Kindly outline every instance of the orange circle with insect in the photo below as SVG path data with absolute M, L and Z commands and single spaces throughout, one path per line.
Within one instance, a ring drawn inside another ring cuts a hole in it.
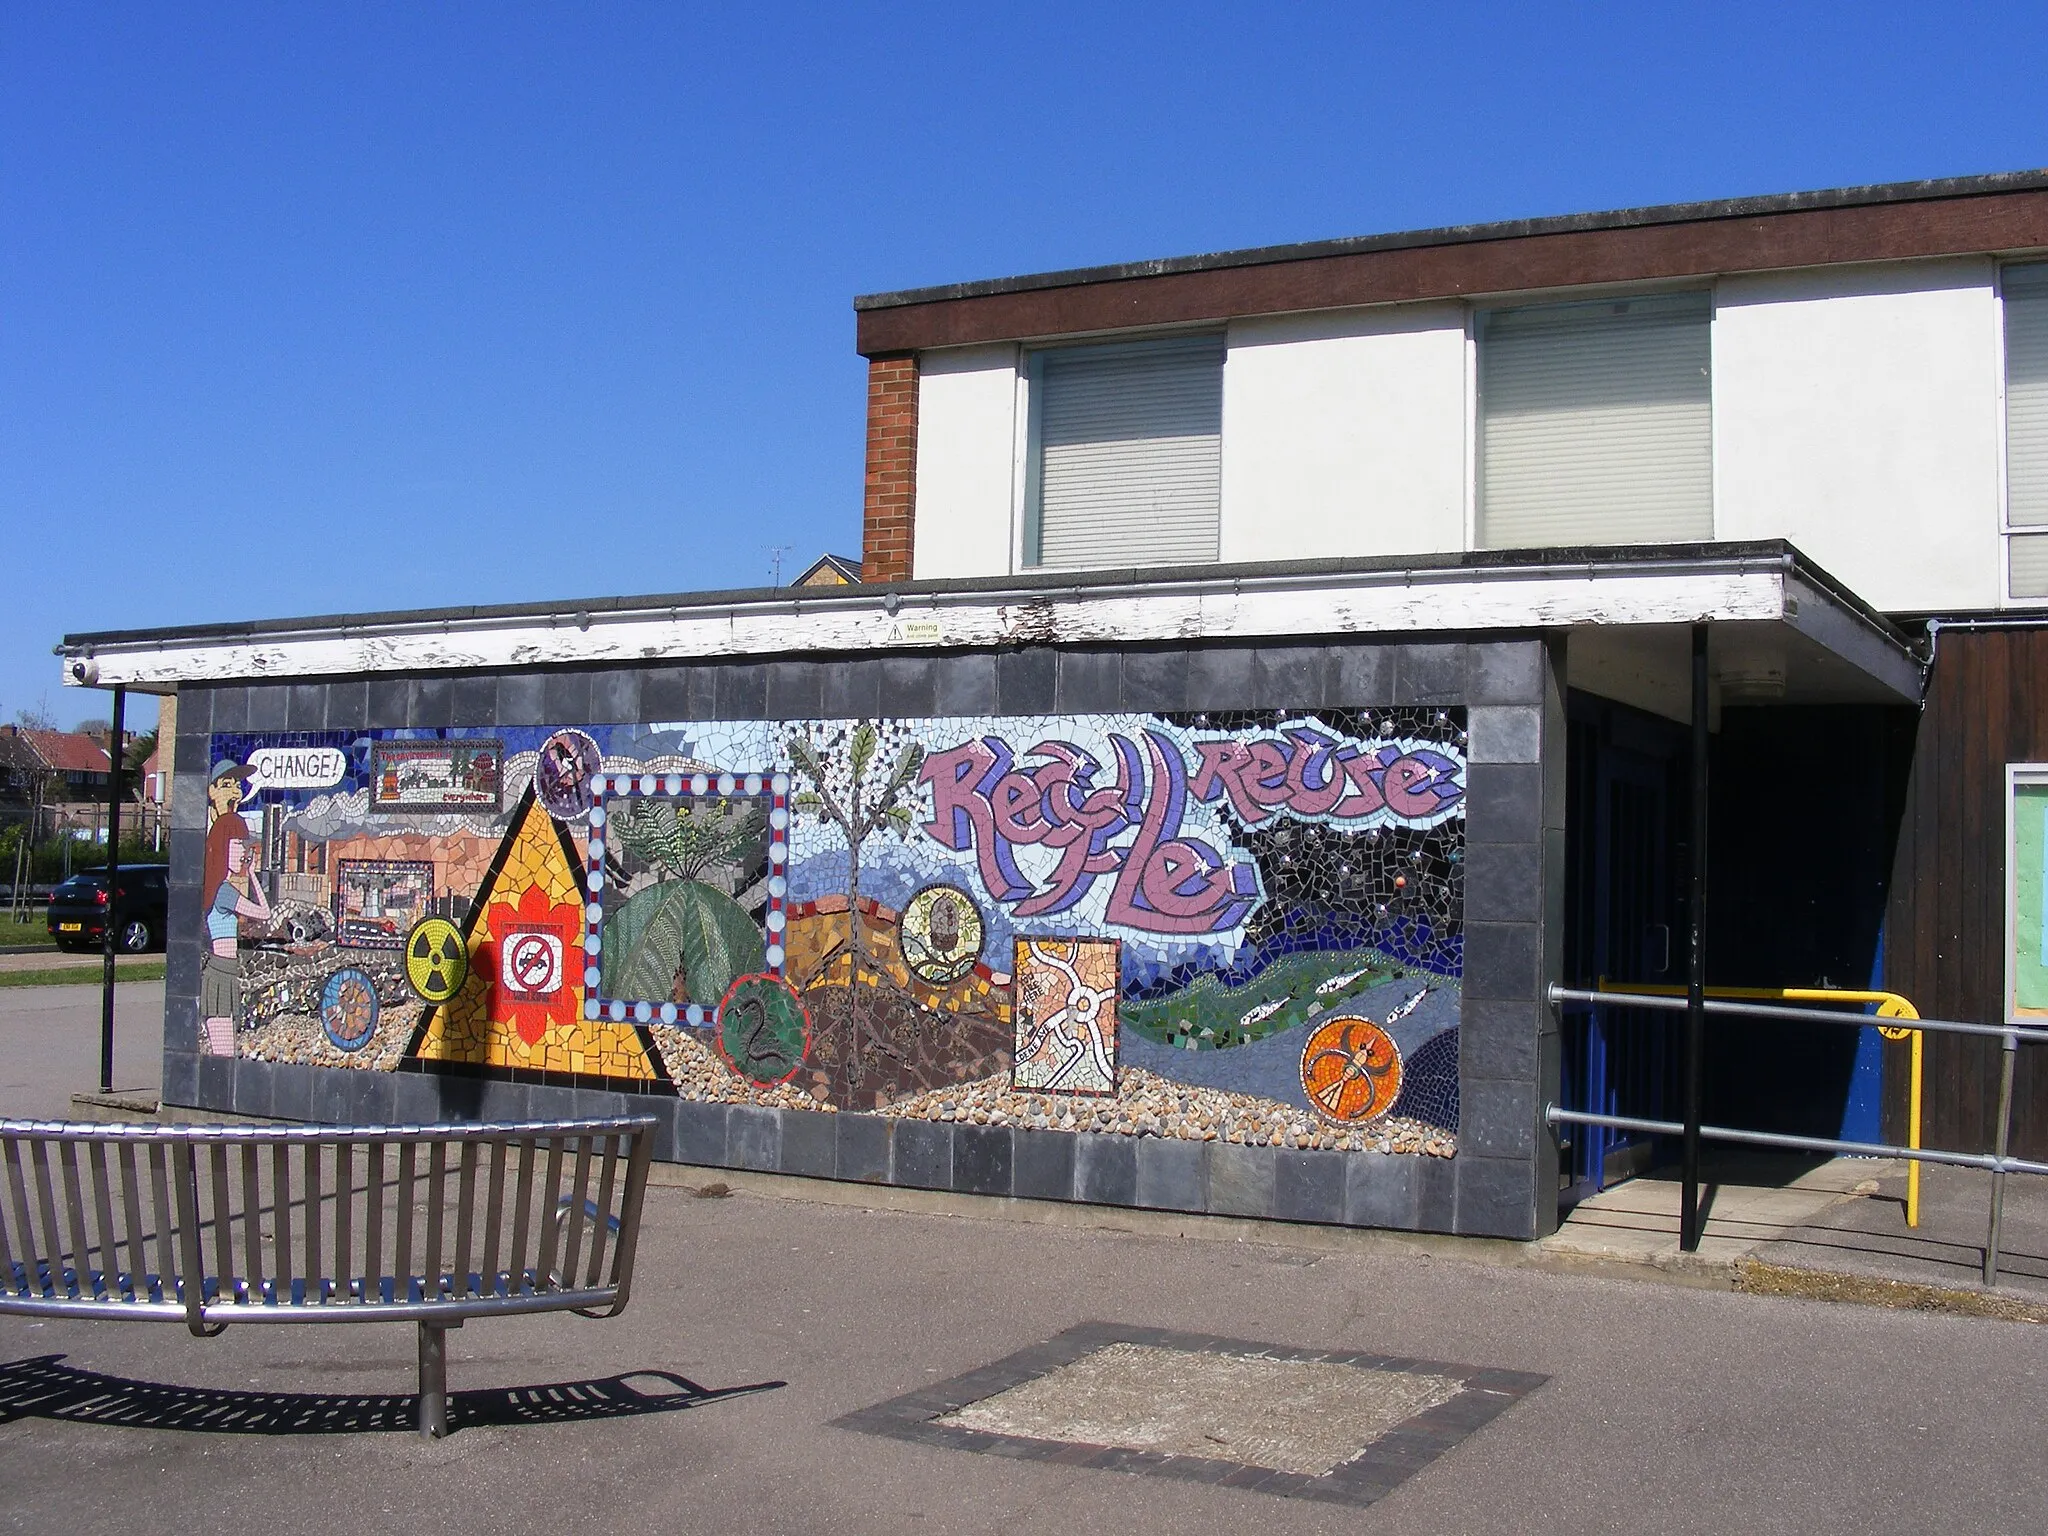
M 1303 1051 L 1299 1075 L 1310 1105 L 1323 1117 L 1337 1123 L 1360 1124 L 1381 1118 L 1394 1106 L 1404 1078 L 1401 1052 L 1389 1034 L 1372 1020 L 1358 1016 L 1336 1016 L 1325 1021 L 1310 1034 Z

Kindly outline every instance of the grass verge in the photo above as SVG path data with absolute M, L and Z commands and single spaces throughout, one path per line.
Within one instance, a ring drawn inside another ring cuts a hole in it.
M 103 979 L 103 969 L 95 964 L 59 968 L 0 971 L 0 988 L 63 985 L 99 985 Z M 165 973 L 165 962 L 161 960 L 117 962 L 117 980 L 123 982 L 163 980 Z
M 32 919 L 19 923 L 0 915 L 0 947 L 9 947 L 29 945 L 47 945 L 51 943 L 47 927 L 47 919 L 39 912 Z
M 1965 1290 L 1831 1272 L 1808 1270 L 1747 1260 L 1737 1265 L 1737 1289 L 1743 1292 L 1865 1304 L 1893 1308 L 2048 1325 L 2048 1304 L 1988 1291 Z

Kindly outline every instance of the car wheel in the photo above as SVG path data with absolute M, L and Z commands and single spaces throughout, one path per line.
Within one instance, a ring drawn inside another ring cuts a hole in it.
M 122 923 L 117 936 L 117 945 L 121 952 L 127 954 L 141 954 L 152 947 L 154 935 L 150 922 L 142 918 L 131 918 Z

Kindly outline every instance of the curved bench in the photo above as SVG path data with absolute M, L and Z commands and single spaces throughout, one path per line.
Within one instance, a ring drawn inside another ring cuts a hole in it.
M 431 1437 L 447 1432 L 445 1331 L 475 1317 L 554 1311 L 609 1318 L 627 1306 L 655 1120 L 636 1117 L 580 1121 L 347 1127 L 124 1125 L 0 1119 L 0 1312 L 89 1319 L 182 1320 L 196 1337 L 214 1336 L 231 1324 L 413 1321 L 419 1326 L 419 1429 Z

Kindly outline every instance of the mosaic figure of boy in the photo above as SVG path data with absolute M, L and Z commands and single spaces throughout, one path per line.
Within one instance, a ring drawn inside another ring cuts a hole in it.
M 203 863 L 203 886 L 208 947 L 201 971 L 200 1002 L 203 1050 L 212 1055 L 233 1056 L 234 1034 L 241 1004 L 240 921 L 245 917 L 268 921 L 272 914 L 268 899 L 253 873 L 253 841 L 240 809 L 251 773 L 244 763 L 226 761 L 216 764 L 208 785 L 210 821 Z

